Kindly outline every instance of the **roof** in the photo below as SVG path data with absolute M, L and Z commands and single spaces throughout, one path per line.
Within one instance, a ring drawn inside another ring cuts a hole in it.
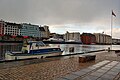
M 19 29 L 22 28 L 21 24 L 13 23 L 9 22 L 5 22 L 7 26 L 8 25 L 17 26 Z
M 82 35 L 91 36 L 96 36 L 94 34 L 88 33 L 82 33 Z
M 29 23 L 21 23 L 21 25 L 30 26 L 39 27 L 39 25 L 37 25 Z
M 20 24 L 13 23 L 7 22 L 5 23 L 8 25 L 20 26 Z

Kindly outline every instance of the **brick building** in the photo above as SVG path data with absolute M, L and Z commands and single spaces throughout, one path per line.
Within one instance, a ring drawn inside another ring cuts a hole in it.
M 96 39 L 95 35 L 94 35 L 90 33 L 82 33 L 81 36 L 81 40 L 83 44 L 95 44 L 96 43 Z

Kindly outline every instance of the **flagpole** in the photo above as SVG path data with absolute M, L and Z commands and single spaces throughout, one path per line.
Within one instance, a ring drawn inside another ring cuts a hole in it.
M 111 13 L 111 51 L 112 49 L 112 34 L 113 22 L 113 15 Z M 113 13 L 113 10 L 112 11 Z

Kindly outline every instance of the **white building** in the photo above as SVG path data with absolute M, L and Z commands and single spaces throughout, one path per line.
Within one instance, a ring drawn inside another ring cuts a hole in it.
M 45 31 L 44 35 L 45 37 L 45 38 L 49 39 L 50 37 L 50 35 L 49 26 L 44 25 L 43 27 Z
M 5 35 L 3 34 L 12 35 L 16 35 L 14 36 L 20 35 L 20 31 L 21 25 L 19 24 L 7 22 L 1 20 L 0 23 L 0 34 Z
M 15 35 L 15 36 L 20 35 L 20 31 L 21 25 L 19 24 L 6 22 L 6 24 L 4 28 L 4 34 Z
M 40 37 L 41 39 L 46 37 L 46 35 L 45 32 L 46 34 L 44 27 L 41 27 L 40 25 L 39 29 Z
M 111 37 L 112 36 L 108 35 L 99 33 L 94 33 L 94 34 L 96 38 L 96 43 L 101 44 L 111 44 L 111 40 L 112 42 Z
M 80 33 L 78 32 L 74 32 L 70 33 L 67 31 L 64 36 L 65 41 L 70 41 L 81 42 L 80 35 Z

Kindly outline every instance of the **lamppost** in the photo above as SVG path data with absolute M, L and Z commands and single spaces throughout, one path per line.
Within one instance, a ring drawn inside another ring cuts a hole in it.
M 103 40 L 103 45 L 104 43 L 104 31 L 102 32 Z

